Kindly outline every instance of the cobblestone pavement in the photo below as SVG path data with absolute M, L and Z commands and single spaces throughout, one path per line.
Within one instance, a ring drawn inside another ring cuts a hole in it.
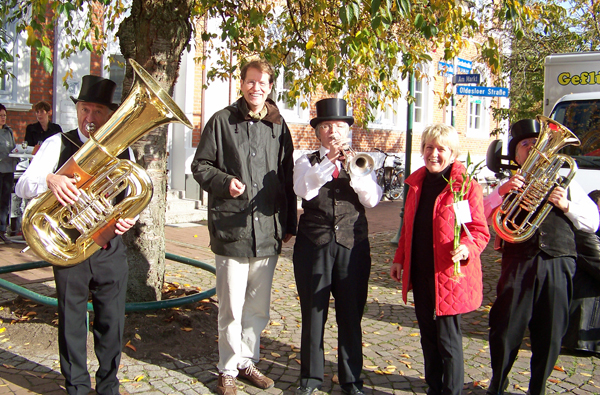
M 426 393 L 419 331 L 411 302 L 406 306 L 402 301 L 400 286 L 389 278 L 388 270 L 395 248 L 389 241 L 396 232 L 384 231 L 370 236 L 373 261 L 369 287 L 369 295 L 363 321 L 364 376 L 366 392 L 374 394 L 422 394 Z M 290 393 L 298 385 L 300 344 L 300 307 L 296 292 L 291 259 L 292 243 L 288 243 L 280 259 L 274 279 L 270 323 L 263 333 L 261 359 L 257 367 L 276 382 L 275 387 L 263 392 L 238 380 L 240 392 L 249 394 L 266 393 L 275 394 Z M 216 355 L 201 355 L 189 360 L 176 360 L 159 364 L 135 358 L 124 352 L 120 374 L 122 394 L 213 394 L 216 384 Z M 42 354 L 18 344 L 13 344 L 8 336 L 0 339 L 0 394 L 63 394 L 62 381 L 59 371 L 57 352 Z M 484 301 L 479 309 L 463 316 L 462 324 L 465 365 L 465 379 L 464 394 L 484 394 L 491 375 L 487 338 L 488 313 L 495 294 L 495 286 L 499 273 L 499 256 L 489 245 L 483 255 L 484 287 Z M 600 392 L 600 363 L 597 357 L 561 355 L 547 387 L 547 393 L 564 393 L 587 394 Z M 199 228 L 183 228 L 167 235 L 175 253 L 214 264 L 206 244 L 198 243 Z M 331 299 L 331 308 L 325 338 L 326 375 L 322 392 L 340 394 L 341 388 L 336 384 L 337 328 Z M 529 338 L 526 338 L 511 373 L 508 394 L 525 394 L 527 390 L 530 352 Z M 214 285 L 214 276 L 209 273 L 190 269 L 183 264 L 168 263 L 166 281 L 190 282 L 201 285 L 205 289 Z M 33 288 L 50 292 L 53 287 L 52 281 L 34 284 Z M 94 372 L 98 365 L 92 358 L 89 371 Z M 0 298 L 8 297 L 1 291 Z

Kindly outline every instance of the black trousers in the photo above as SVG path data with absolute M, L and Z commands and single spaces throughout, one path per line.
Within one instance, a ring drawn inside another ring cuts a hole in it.
M 363 382 L 360 377 L 363 363 L 361 321 L 367 297 L 371 263 L 369 242 L 367 238 L 349 250 L 333 241 L 324 245 L 315 245 L 300 231 L 295 242 L 293 258 L 295 279 L 300 299 L 302 319 L 301 350 L 301 386 L 320 388 L 324 378 L 324 348 L 323 343 L 324 329 L 328 313 L 330 294 L 335 298 L 336 319 L 338 327 L 338 375 L 341 386 L 347 390 L 353 387 L 362 388 Z
M 574 258 L 568 257 L 554 258 L 540 251 L 535 257 L 525 260 L 514 257 L 503 257 L 501 275 L 497 288 L 497 296 L 490 313 L 490 330 L 489 341 L 493 376 L 487 393 L 502 394 L 507 382 L 507 377 L 517 356 L 526 328 L 529 327 L 532 354 L 530 362 L 531 377 L 528 390 L 531 395 L 545 394 L 546 382 L 552 371 L 560 352 L 562 338 L 567 331 L 569 316 L 569 307 L 572 295 L 572 279 L 576 268 Z
M 9 218 L 11 205 L 11 195 L 13 190 L 14 178 L 14 173 L 0 173 L 0 232 L 4 232 L 7 231 L 7 227 L 9 222 Z
M 87 336 L 87 302 L 91 291 L 94 312 L 93 323 L 94 349 L 100 365 L 96 374 L 96 392 L 100 395 L 108 395 L 119 394 L 119 384 L 117 374 L 121 356 L 128 269 L 126 258 L 126 248 L 120 236 L 110 241 L 110 246 L 93 254 L 90 258 L 75 266 L 65 267 L 53 266 L 58 298 L 59 330 L 59 348 L 61 371 L 65 379 L 66 390 L 69 395 L 87 395 L 91 388 L 90 376 L 87 367 L 87 352 L 86 348 Z
M 411 279 L 413 286 L 413 292 L 415 307 L 415 311 L 421 335 L 421 343 L 424 357 L 425 379 L 429 387 L 427 393 L 429 395 L 450 394 L 461 395 L 464 383 L 464 367 L 461 322 L 461 315 L 436 316 L 435 291 L 435 279 L 424 276 L 413 275 Z

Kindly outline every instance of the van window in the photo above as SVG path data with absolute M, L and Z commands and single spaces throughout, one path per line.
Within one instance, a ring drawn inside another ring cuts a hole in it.
M 600 100 L 581 100 L 583 101 L 562 102 L 556 105 L 550 117 L 563 125 L 569 129 L 580 139 L 581 143 L 580 147 L 568 146 L 563 149 L 561 153 L 573 156 L 589 156 L 600 157 Z

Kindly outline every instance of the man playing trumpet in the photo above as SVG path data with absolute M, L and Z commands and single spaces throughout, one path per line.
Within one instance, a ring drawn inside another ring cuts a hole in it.
M 527 326 L 531 334 L 531 375 L 528 393 L 532 395 L 544 394 L 546 381 L 552 371 L 560 352 L 562 338 L 567 330 L 572 289 L 572 278 L 575 272 L 577 255 L 573 228 L 592 233 L 598 228 L 599 220 L 597 208 L 577 183 L 573 180 L 567 189 L 557 186 L 549 195 L 548 202 L 554 206 L 531 238 L 521 243 L 506 242 L 503 253 L 501 274 L 497 287 L 497 297 L 489 316 L 490 331 L 489 340 L 493 376 L 487 394 L 492 395 L 503 394 L 508 386 L 508 375 L 518 353 Z M 535 119 L 525 119 L 512 124 L 509 145 L 509 157 L 521 167 L 526 161 L 540 133 L 540 124 Z M 499 186 L 484 199 L 485 217 L 491 217 L 511 191 L 521 191 L 524 186 L 525 178 L 518 173 Z
M 373 171 L 362 176 L 351 174 L 344 166 L 350 163 L 347 136 L 354 119 L 346 114 L 346 100 L 333 98 L 320 100 L 316 105 L 317 117 L 310 121 L 321 143 L 319 150 L 301 157 L 296 161 L 294 169 L 294 190 L 302 199 L 303 214 L 300 218 L 293 256 L 294 272 L 301 305 L 302 322 L 300 387 L 295 392 L 300 395 L 309 395 L 321 387 L 324 375 L 324 351 L 323 346 L 324 326 L 327 318 L 330 294 L 335 298 L 336 319 L 338 326 L 338 376 L 344 394 L 362 394 L 362 353 L 361 320 L 367 296 L 367 287 L 371 264 L 368 230 L 365 208 L 373 207 L 381 200 L 382 192 Z

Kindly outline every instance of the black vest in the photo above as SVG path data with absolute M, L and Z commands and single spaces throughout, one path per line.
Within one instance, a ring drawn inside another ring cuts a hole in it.
M 302 199 L 302 205 L 304 212 L 300 218 L 298 230 L 304 234 L 315 244 L 322 245 L 330 242 L 334 236 L 337 243 L 349 249 L 368 237 L 368 226 L 364 207 L 360 202 L 356 193 L 350 185 L 350 177 L 346 171 L 342 170 L 338 177 L 326 183 L 320 188 L 317 196 L 309 201 Z M 307 156 L 312 166 L 320 162 L 319 150 Z
M 558 257 L 571 256 L 576 258 L 577 254 L 574 233 L 571 222 L 560 209 L 553 207 L 543 222 L 530 239 L 522 243 L 505 243 L 505 254 L 516 256 L 523 258 L 529 258 L 535 256 L 540 250 L 553 257 Z

